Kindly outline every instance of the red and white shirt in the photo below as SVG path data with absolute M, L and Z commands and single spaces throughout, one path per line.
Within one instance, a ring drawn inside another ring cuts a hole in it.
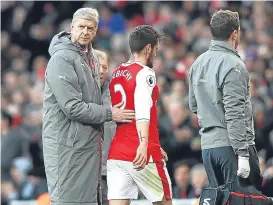
M 111 144 L 108 159 L 122 160 L 127 161 L 133 161 L 136 155 L 136 152 L 140 142 L 136 127 L 136 121 L 146 121 L 150 122 L 149 130 L 147 155 L 148 158 L 147 163 L 152 161 L 157 162 L 162 162 L 162 158 L 160 148 L 160 144 L 158 130 L 158 123 L 156 103 L 159 97 L 159 92 L 158 87 L 156 84 L 156 79 L 155 72 L 150 68 L 137 62 L 130 64 L 122 64 L 113 72 L 111 81 L 109 87 L 111 96 L 112 106 L 113 106 L 123 101 L 124 103 L 121 109 L 129 109 L 135 111 L 135 120 L 131 123 L 122 123 L 117 125 L 116 133 Z

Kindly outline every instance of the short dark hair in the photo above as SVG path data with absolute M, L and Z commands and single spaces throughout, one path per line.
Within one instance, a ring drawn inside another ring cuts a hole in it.
M 133 53 L 138 53 L 143 49 L 144 49 L 146 45 L 151 44 L 152 49 L 162 38 L 163 36 L 163 34 L 161 34 L 157 31 L 151 26 L 147 25 L 141 25 L 136 27 L 135 27 L 130 34 L 129 39 L 129 46 L 132 54 Z
M 238 12 L 233 12 L 229 10 L 220 10 L 216 12 L 215 12 L 212 17 L 210 21 L 210 27 L 212 35 L 215 40 L 228 40 L 230 37 L 233 31 L 236 30 L 238 31 L 240 26 L 239 17 L 239 16 Z

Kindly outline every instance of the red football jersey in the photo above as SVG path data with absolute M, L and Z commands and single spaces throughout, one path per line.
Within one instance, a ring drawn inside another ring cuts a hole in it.
M 137 62 L 130 64 L 122 64 L 113 72 L 111 81 L 109 87 L 111 96 L 112 106 L 113 106 L 123 101 L 124 103 L 121 109 L 129 109 L 135 111 L 136 119 L 131 123 L 122 123 L 117 125 L 116 132 L 111 144 L 109 152 L 108 159 L 122 160 L 127 161 L 133 161 L 136 155 L 136 152 L 140 142 L 136 127 L 136 121 L 150 121 L 147 155 L 147 162 L 151 161 L 158 162 L 162 160 L 158 130 L 158 123 L 156 103 L 159 97 L 159 92 L 154 71 L 148 67 Z

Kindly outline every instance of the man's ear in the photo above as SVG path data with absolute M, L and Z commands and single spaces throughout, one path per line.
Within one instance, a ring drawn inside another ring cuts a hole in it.
M 152 50 L 151 44 L 148 44 L 148 52 L 150 53 Z
M 234 39 L 235 41 L 238 37 L 238 31 L 236 30 L 234 30 L 232 34 L 233 41 Z
M 151 45 L 152 44 L 147 44 L 145 47 L 145 53 L 149 53 L 147 54 L 151 53 L 152 50 Z

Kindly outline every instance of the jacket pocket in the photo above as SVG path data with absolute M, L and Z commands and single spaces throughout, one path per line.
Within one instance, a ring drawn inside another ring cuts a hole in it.
M 98 145 L 99 140 L 102 134 L 99 130 L 93 128 L 93 126 L 85 124 L 78 123 L 76 124 L 77 130 L 77 131 L 74 137 L 73 144 L 73 148 L 80 149 L 97 149 L 99 148 Z
M 67 119 L 62 112 L 60 112 L 58 121 L 57 126 L 58 131 L 57 132 L 58 139 L 58 143 L 63 146 L 71 148 L 73 147 L 73 144 L 78 132 L 77 122 Z

